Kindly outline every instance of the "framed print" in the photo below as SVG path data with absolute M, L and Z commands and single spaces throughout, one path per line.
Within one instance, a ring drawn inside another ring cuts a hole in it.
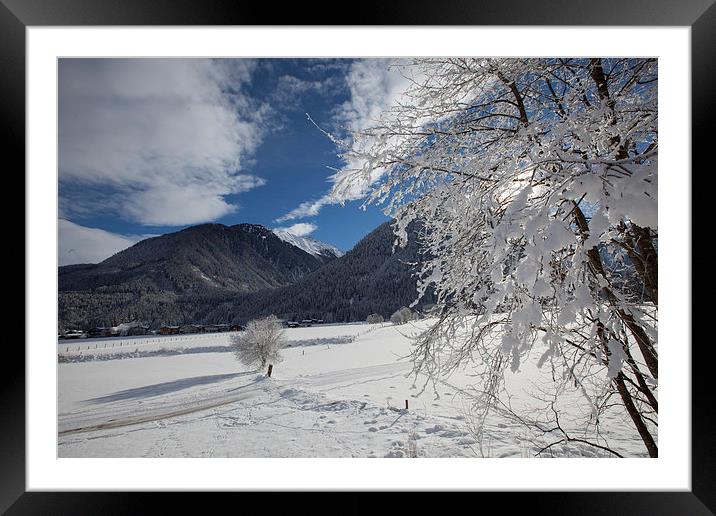
M 453 2 L 440 6 L 395 3 L 316 25 L 309 13 L 216 3 L 2 2 L 5 137 L 25 174 L 25 348 L 11 347 L 4 367 L 1 507 L 9 513 L 137 512 L 152 497 L 174 506 L 163 491 L 462 491 L 486 498 L 510 491 L 537 513 L 600 513 L 711 514 L 715 508 L 708 372 L 710 345 L 692 337 L 692 169 L 707 169 L 716 9 L 711 2 L 518 3 L 504 9 Z

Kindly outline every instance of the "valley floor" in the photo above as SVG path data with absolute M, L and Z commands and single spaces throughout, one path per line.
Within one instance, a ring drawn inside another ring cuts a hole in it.
M 291 346 L 283 351 L 284 360 L 275 366 L 271 379 L 258 371 L 246 370 L 228 350 L 228 335 L 202 341 L 188 338 L 172 346 L 148 343 L 133 354 L 109 350 L 79 359 L 75 354 L 59 364 L 58 457 L 518 457 L 534 457 L 541 444 L 532 440 L 533 432 L 513 419 L 495 412 L 488 417 L 480 443 L 471 428 L 470 399 L 465 391 L 473 380 L 466 370 L 420 393 L 424 378 L 411 377 L 411 337 L 430 322 L 422 321 L 402 326 L 360 324 L 290 329 L 285 332 Z M 647 456 L 639 438 L 623 415 L 616 412 L 601 422 L 600 432 L 609 446 L 626 456 Z M 525 363 L 521 372 L 510 377 L 508 385 L 517 402 L 534 383 L 545 379 L 548 372 Z M 553 447 L 545 456 L 607 456 L 596 448 L 571 443 Z M 576 420 L 582 417 L 584 408 L 573 392 L 569 410 Z

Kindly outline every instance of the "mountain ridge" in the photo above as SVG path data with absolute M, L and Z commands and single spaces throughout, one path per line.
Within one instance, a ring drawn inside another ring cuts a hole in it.
M 362 321 L 370 313 L 377 312 L 387 317 L 400 306 L 411 304 L 417 296 L 414 264 L 420 261 L 417 233 L 413 233 L 406 247 L 393 250 L 394 237 L 389 221 L 367 234 L 350 252 L 337 257 L 330 253 L 314 255 L 280 238 L 271 230 L 261 225 L 241 224 L 230 226 L 207 224 L 191 227 L 174 233 L 146 239 L 98 264 L 78 264 L 59 267 L 59 329 L 111 326 L 135 320 L 143 321 L 154 327 L 170 324 L 245 322 L 254 317 L 273 314 L 286 319 L 312 317 L 332 321 Z
M 70 326 L 112 325 L 134 319 L 178 321 L 190 320 L 193 316 L 192 305 L 207 303 L 209 299 L 222 298 L 286 285 L 317 269 L 332 259 L 328 256 L 316 257 L 280 239 L 268 228 L 254 224 L 239 224 L 232 226 L 220 224 L 202 224 L 159 236 L 145 239 L 97 264 L 78 264 L 58 267 L 60 329 Z

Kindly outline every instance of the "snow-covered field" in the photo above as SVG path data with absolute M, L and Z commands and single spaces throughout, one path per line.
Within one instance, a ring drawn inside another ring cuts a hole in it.
M 533 431 L 498 412 L 489 415 L 480 444 L 471 430 L 470 400 L 465 391 L 474 380 L 465 370 L 422 392 L 415 388 L 409 359 L 411 339 L 429 320 L 400 326 L 356 324 L 289 329 L 285 332 L 290 345 L 283 352 L 284 360 L 274 367 L 272 378 L 267 378 L 264 371 L 246 370 L 228 349 L 229 335 L 193 336 L 172 341 L 160 338 L 108 349 L 83 342 L 76 345 L 86 347 L 68 352 L 59 345 L 58 456 L 66 457 L 531 457 L 539 449 L 530 439 Z M 646 456 L 645 449 L 626 417 L 617 411 L 602 419 L 600 432 L 612 448 L 627 456 Z M 541 382 L 549 381 L 549 372 L 526 362 L 518 374 L 509 374 L 507 386 L 515 404 L 529 405 L 531 399 L 525 392 Z M 554 456 L 607 456 L 595 448 L 572 443 L 552 449 Z M 577 393 L 566 393 L 564 399 L 575 421 L 585 409 Z

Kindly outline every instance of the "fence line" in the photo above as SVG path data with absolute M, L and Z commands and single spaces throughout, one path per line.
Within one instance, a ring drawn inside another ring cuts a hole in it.
M 227 339 L 233 334 L 239 332 L 218 332 L 216 333 L 201 333 L 174 335 L 156 335 L 136 338 L 81 339 L 75 343 L 63 343 L 58 345 L 58 351 L 68 353 L 82 353 L 86 351 L 90 351 L 102 349 L 123 348 L 133 346 L 137 348 L 148 345 L 177 344 L 191 340 L 195 341 L 198 339 L 204 340 Z M 356 336 L 361 336 L 390 325 L 390 323 L 385 322 L 373 325 L 366 329 L 357 333 Z
M 99 349 L 123 348 L 131 346 L 140 347 L 140 346 L 177 343 L 181 343 L 190 340 L 196 341 L 197 339 L 208 340 L 228 339 L 233 334 L 238 332 L 218 332 L 220 333 L 197 334 L 188 334 L 169 336 L 160 336 L 160 335 L 143 338 L 139 338 L 113 339 L 109 341 L 94 340 L 89 342 L 65 343 L 59 345 L 60 351 L 63 347 L 66 353 L 74 353 Z

